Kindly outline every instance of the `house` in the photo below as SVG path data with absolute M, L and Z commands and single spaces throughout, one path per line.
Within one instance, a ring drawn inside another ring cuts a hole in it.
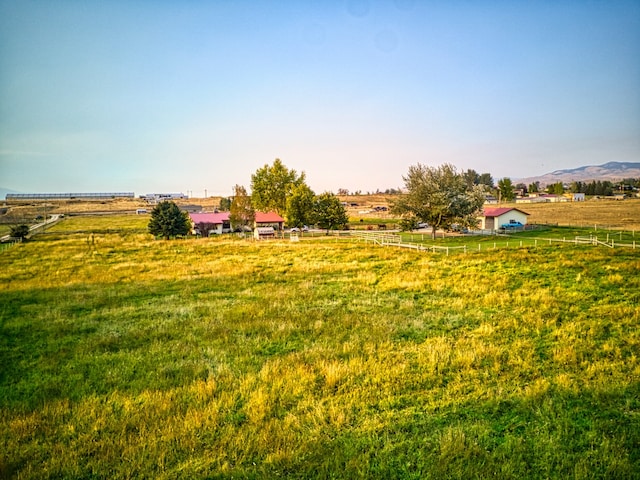
M 586 201 L 585 200 L 585 193 L 570 193 L 570 199 L 574 202 Z
M 284 219 L 275 212 L 256 212 L 255 217 L 254 228 L 267 227 L 272 227 L 275 231 L 279 231 L 283 230 L 284 223 Z
M 201 235 L 207 237 L 213 234 L 219 234 L 231 232 L 231 228 L 229 216 L 230 216 L 229 212 L 221 212 L 217 213 L 191 213 L 189 214 L 192 224 L 192 233 Z
M 479 218 L 480 222 L 480 229 L 485 230 L 496 230 L 500 228 L 504 225 L 526 225 L 528 213 L 516 208 L 502 207 L 504 208 L 485 208 L 482 216 Z

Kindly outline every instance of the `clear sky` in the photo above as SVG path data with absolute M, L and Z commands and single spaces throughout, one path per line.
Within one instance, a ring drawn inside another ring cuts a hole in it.
M 318 193 L 339 188 L 365 191 L 400 187 L 410 165 L 451 163 L 460 168 L 492 173 L 494 179 L 526 177 L 561 169 L 619 161 L 640 161 L 640 0 L 539 0 L 534 1 L 328 0 L 174 0 L 0 0 L 0 186 L 22 192 L 87 192 L 91 191 L 180 192 L 196 195 L 230 195 L 234 184 L 249 186 L 252 172 L 279 157 L 288 168 L 306 172 L 308 184 Z

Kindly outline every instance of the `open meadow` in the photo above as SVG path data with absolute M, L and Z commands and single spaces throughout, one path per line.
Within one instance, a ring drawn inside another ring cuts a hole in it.
M 0 257 L 0 477 L 26 479 L 59 478 L 501 478 L 640 478 L 640 250 L 561 244 L 475 250 L 449 256 L 369 244 L 346 238 L 303 238 L 296 243 L 283 240 L 256 242 L 234 237 L 157 241 L 145 232 L 148 216 L 70 217 L 30 241 L 5 250 Z

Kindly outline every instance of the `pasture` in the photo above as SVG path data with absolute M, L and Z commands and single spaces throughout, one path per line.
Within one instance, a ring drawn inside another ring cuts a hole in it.
M 566 245 L 484 250 L 449 256 L 382 247 L 341 238 L 254 242 L 231 237 L 157 242 L 144 232 L 148 216 L 69 218 L 33 240 L 4 251 L 0 257 L 0 440 L 0 477 L 39 478 L 639 478 L 640 464 L 640 255 L 638 250 Z

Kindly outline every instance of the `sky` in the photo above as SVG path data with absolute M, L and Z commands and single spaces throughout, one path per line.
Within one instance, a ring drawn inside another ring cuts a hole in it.
M 401 187 L 411 164 L 437 166 L 448 162 L 459 168 L 514 179 L 588 165 L 640 161 L 640 1 L 516 0 L 299 0 L 175 0 L 0 0 L 0 187 L 28 193 L 83 192 L 181 192 L 196 197 L 231 194 L 236 183 L 249 189 L 253 172 L 278 158 L 290 169 L 305 173 L 308 185 L 316 192 L 344 190 L 367 192 Z

